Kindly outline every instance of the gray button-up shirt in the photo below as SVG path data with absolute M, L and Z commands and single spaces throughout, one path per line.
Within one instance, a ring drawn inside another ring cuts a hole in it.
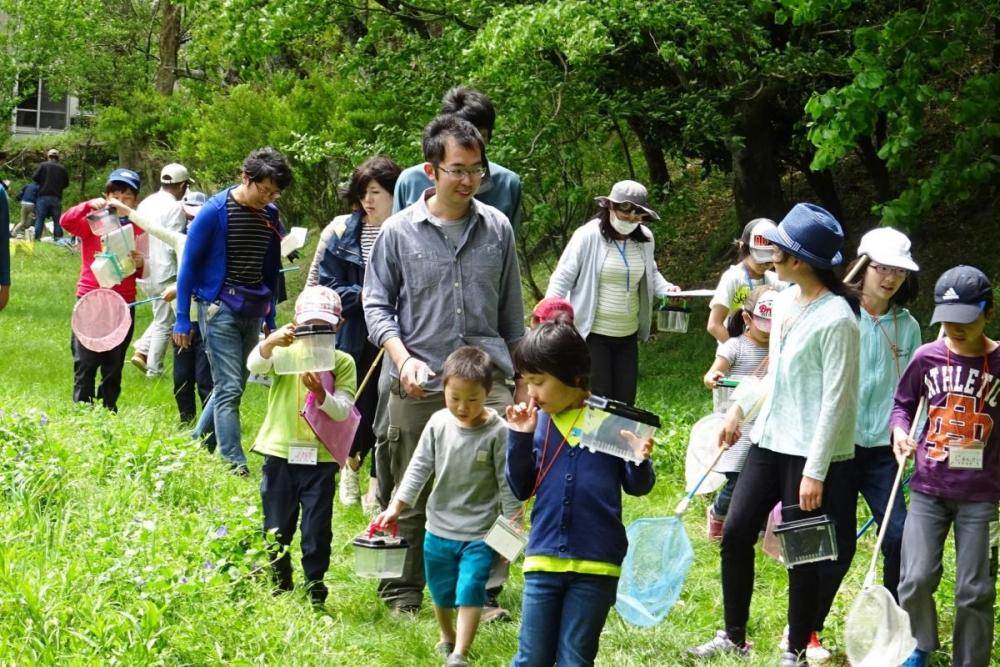
M 524 308 L 512 227 L 505 216 L 495 208 L 472 199 L 473 213 L 457 249 L 452 248 L 441 230 L 430 222 L 426 199 L 434 192 L 430 188 L 417 202 L 386 220 L 372 250 L 363 286 L 363 306 L 370 339 L 377 347 L 397 335 L 411 354 L 426 363 L 438 375 L 426 385 L 429 391 L 441 391 L 441 371 L 445 359 L 452 351 L 465 344 L 478 346 L 490 355 L 496 367 L 509 377 L 514 373 L 509 350 L 524 334 Z M 390 374 L 396 378 L 399 372 L 393 367 Z

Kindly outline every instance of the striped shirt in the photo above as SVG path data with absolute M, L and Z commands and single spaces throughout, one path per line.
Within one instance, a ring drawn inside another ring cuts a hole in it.
M 381 230 L 380 225 L 373 225 L 365 223 L 361 227 L 360 243 L 363 265 L 366 267 L 376 238 Z
M 636 333 L 639 327 L 639 286 L 645 270 L 642 253 L 638 243 L 626 239 L 621 241 L 610 240 L 605 242 L 613 245 L 606 254 L 599 276 L 596 313 L 591 329 L 592 333 L 616 337 L 625 337 Z
M 259 286 L 263 281 L 263 261 L 272 234 L 278 233 L 273 230 L 265 212 L 242 206 L 230 194 L 226 201 L 228 220 L 228 227 L 226 245 L 226 262 L 225 285 Z
M 716 354 L 730 363 L 729 377 L 746 381 L 758 381 L 766 375 L 768 350 L 767 344 L 759 345 L 744 334 L 736 338 L 731 338 L 718 346 Z M 753 425 L 753 420 L 749 420 L 741 426 L 741 438 L 723 454 L 717 467 L 717 472 L 740 472 L 750 449 L 749 435 Z

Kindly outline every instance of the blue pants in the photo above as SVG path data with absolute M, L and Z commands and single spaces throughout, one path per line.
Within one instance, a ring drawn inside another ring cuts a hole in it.
M 260 489 L 264 519 L 265 538 L 272 556 L 271 564 L 276 583 L 280 590 L 292 590 L 292 572 L 290 555 L 287 550 L 292 542 L 301 511 L 301 537 L 302 565 L 311 599 L 319 604 L 326 600 L 329 591 L 323 581 L 330 564 L 332 533 L 332 515 L 336 473 L 339 467 L 335 462 L 319 463 L 315 466 L 289 464 L 286 459 L 274 456 L 266 456 L 262 469 Z M 272 537 L 269 531 L 276 531 Z
M 486 585 L 494 558 L 494 552 L 483 540 L 461 541 L 444 538 L 425 530 L 424 543 L 424 561 L 425 575 L 434 605 L 439 608 L 474 607 L 482 607 L 486 601 Z
M 226 304 L 220 304 L 216 313 L 211 318 L 207 317 L 208 304 L 199 303 L 199 324 L 211 370 L 214 387 L 211 398 L 204 408 L 195 435 L 202 435 L 202 422 L 213 418 L 215 435 L 222 458 L 233 466 L 246 465 L 246 458 L 241 444 L 240 403 L 248 374 L 246 363 L 250 353 L 258 343 L 261 326 L 261 318 L 244 318 L 237 316 Z
M 880 529 L 883 522 L 888 499 L 898 467 L 891 446 L 869 448 L 863 447 L 855 447 L 855 472 L 859 487 Z M 898 599 L 897 591 L 900 577 L 901 548 L 903 535 L 904 523 L 907 515 L 904 495 L 901 487 L 895 499 L 887 530 L 881 549 L 884 556 L 883 575 L 884 586 Z
M 577 667 L 592 666 L 598 652 L 600 635 L 609 612 L 616 599 L 618 577 L 572 573 L 528 572 L 524 576 L 522 614 L 518 650 L 511 662 L 511 667 Z
M 53 219 L 53 239 L 60 239 L 62 236 L 62 229 L 59 223 L 61 212 L 61 201 L 59 197 L 51 196 L 38 196 L 35 206 L 36 217 L 34 231 L 36 239 L 41 239 L 44 228 L 44 222 L 47 217 Z

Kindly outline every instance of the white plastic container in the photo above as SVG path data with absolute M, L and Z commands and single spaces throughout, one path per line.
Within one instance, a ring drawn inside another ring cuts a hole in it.
M 275 347 L 272 353 L 273 367 L 276 374 L 294 374 L 332 370 L 335 364 L 336 340 L 335 332 L 330 325 L 300 325 L 295 328 L 295 341 L 287 347 Z
M 774 533 L 778 540 L 783 563 L 789 569 L 797 565 L 828 560 L 837 560 L 838 554 L 835 527 L 832 520 L 824 514 L 793 520 L 785 521 L 775 526 Z M 796 505 L 782 508 L 783 517 L 788 510 L 797 509 Z
M 135 273 L 136 267 L 131 257 L 127 256 L 122 260 L 111 254 L 97 254 L 90 268 L 101 288 L 110 288 L 121 283 L 127 277 Z
M 657 311 L 657 329 L 661 332 L 685 333 L 688 331 L 690 319 L 690 309 L 685 306 L 668 306 L 665 308 Z
M 713 390 L 713 396 L 714 412 L 724 414 L 733 403 L 733 394 L 740 383 L 740 378 L 735 376 L 731 376 L 720 379 Z
M 499 515 L 484 539 L 485 543 L 509 562 L 513 563 L 518 559 L 525 549 L 527 542 L 527 535 L 509 520 Z
M 121 228 L 120 219 L 116 212 L 108 206 L 88 214 L 86 218 L 93 234 L 97 236 L 102 237 L 116 230 Z
M 634 448 L 632 443 L 627 437 L 622 435 L 621 431 L 629 431 L 642 440 L 653 436 L 660 425 L 659 417 L 654 414 L 614 400 L 592 395 L 586 400 L 587 408 L 578 427 L 580 434 L 580 444 L 592 451 L 601 452 L 639 464 L 643 459 Z
M 358 576 L 385 579 L 397 578 L 402 576 L 404 568 L 408 546 L 406 539 L 383 536 L 369 537 L 362 535 L 357 537 L 352 541 L 355 557 L 355 572 Z
M 130 224 L 118 228 L 104 235 L 102 239 L 102 244 L 106 253 L 115 255 L 121 263 L 136 249 L 135 240 L 135 234 L 133 226 Z

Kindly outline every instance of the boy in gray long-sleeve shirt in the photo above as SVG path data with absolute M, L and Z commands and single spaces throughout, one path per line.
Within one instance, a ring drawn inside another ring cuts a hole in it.
M 394 525 L 402 510 L 414 504 L 428 480 L 434 476 L 434 484 L 427 503 L 427 518 L 424 542 L 424 568 L 440 630 L 439 652 L 447 656 L 446 665 L 454 667 L 468 664 L 465 658 L 478 626 L 494 552 L 483 540 L 500 513 L 512 519 L 520 513 L 520 504 L 505 482 L 505 466 L 507 425 L 485 402 L 492 385 L 492 365 L 489 355 L 476 347 L 464 346 L 452 353 L 444 363 L 443 384 L 447 409 L 436 412 L 424 428 L 418 445 L 388 509 L 375 519 L 375 525 L 384 528 Z M 454 620 L 456 606 L 458 610 L 457 633 Z

